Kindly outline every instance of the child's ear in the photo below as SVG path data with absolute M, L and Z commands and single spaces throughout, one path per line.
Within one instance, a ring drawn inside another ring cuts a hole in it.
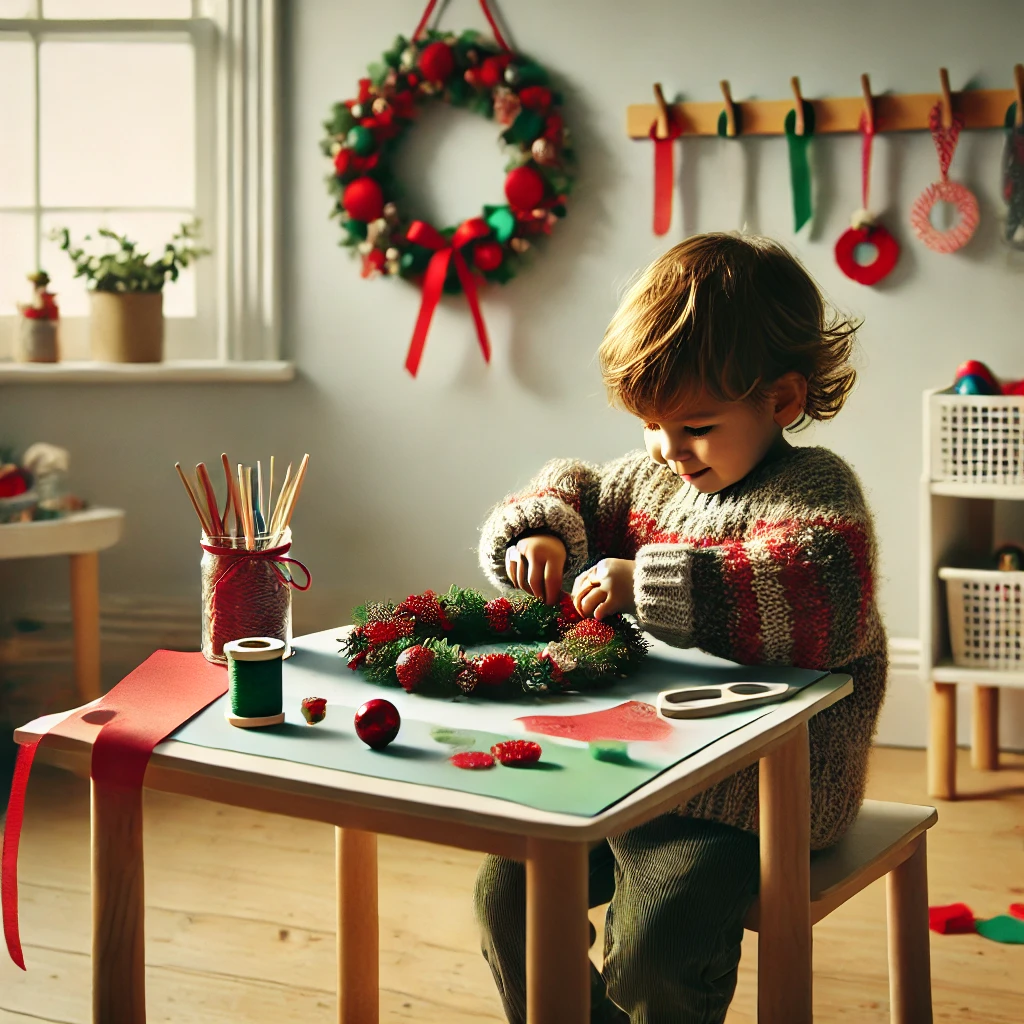
M 791 370 L 776 380 L 772 388 L 771 400 L 773 405 L 773 419 L 780 426 L 784 428 L 788 427 L 799 419 L 803 413 L 806 405 L 807 391 L 807 379 L 801 374 Z

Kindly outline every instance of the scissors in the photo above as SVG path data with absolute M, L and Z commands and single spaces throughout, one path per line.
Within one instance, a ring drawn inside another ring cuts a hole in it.
M 660 716 L 667 719 L 689 719 L 707 717 L 750 708 L 784 699 L 790 690 L 789 684 L 783 683 L 739 682 L 719 685 L 673 689 L 660 692 L 657 699 L 657 711 Z

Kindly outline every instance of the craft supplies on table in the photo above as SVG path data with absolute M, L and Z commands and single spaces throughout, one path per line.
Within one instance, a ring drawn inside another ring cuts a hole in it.
M 663 691 L 657 697 L 657 711 L 662 717 L 670 719 L 688 719 L 709 717 L 733 712 L 782 700 L 790 693 L 790 687 L 785 683 L 765 683 L 753 681 L 740 683 L 731 683 L 720 686 L 701 686 L 680 688 Z
M 256 484 L 254 488 L 252 467 L 239 464 L 235 473 L 226 454 L 220 455 L 225 479 L 225 500 L 222 512 L 205 463 L 196 465 L 196 478 L 191 481 L 178 463 L 174 465 L 201 525 L 202 652 L 208 660 L 226 664 L 225 644 L 245 637 L 260 636 L 282 641 L 287 658 L 291 639 L 291 602 L 293 589 L 305 591 L 312 581 L 304 564 L 289 556 L 292 534 L 289 526 L 305 477 L 310 455 L 305 454 L 294 476 L 289 464 L 275 502 L 274 495 L 274 457 L 270 462 L 269 487 L 264 498 L 262 463 L 257 463 Z M 297 581 L 293 568 L 301 570 L 305 582 Z
M 274 637 L 250 637 L 225 643 L 223 649 L 227 657 L 229 686 L 229 710 L 225 715 L 230 724 L 243 728 L 256 728 L 280 724 L 284 721 L 282 683 L 282 662 L 287 646 L 284 640 Z

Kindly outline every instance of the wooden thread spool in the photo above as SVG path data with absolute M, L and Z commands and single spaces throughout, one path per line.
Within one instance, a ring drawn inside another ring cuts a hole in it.
M 251 637 L 227 642 L 223 648 L 228 661 L 230 708 L 224 715 L 232 725 L 244 728 L 256 728 L 284 723 L 282 680 L 282 662 L 286 647 L 284 640 L 271 637 Z

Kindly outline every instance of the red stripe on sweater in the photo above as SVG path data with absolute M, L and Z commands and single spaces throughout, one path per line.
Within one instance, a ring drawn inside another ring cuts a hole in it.
M 762 662 L 764 653 L 761 638 L 761 621 L 754 588 L 753 571 L 744 543 L 735 539 L 723 542 L 722 574 L 724 586 L 733 606 L 733 612 L 729 619 L 730 637 L 735 659 L 745 664 L 758 664 Z
M 800 558 L 800 545 L 795 541 L 784 537 L 770 536 L 764 539 L 766 546 L 773 559 L 779 566 L 779 579 L 792 612 L 792 664 L 797 667 L 822 669 L 827 667 L 828 640 L 832 624 L 832 611 L 827 592 L 818 577 L 817 568 L 812 562 Z

